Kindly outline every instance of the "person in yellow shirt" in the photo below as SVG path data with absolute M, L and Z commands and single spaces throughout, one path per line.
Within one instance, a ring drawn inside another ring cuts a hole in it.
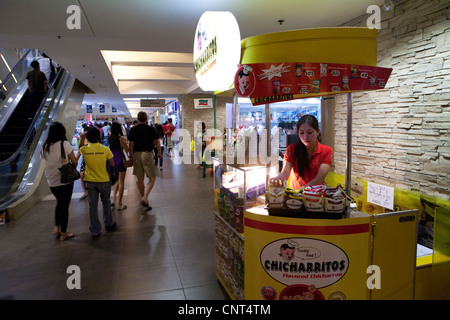
M 114 166 L 113 155 L 110 149 L 100 143 L 100 132 L 97 128 L 91 127 L 86 133 L 86 138 L 89 144 L 80 148 L 78 155 L 78 159 L 82 154 L 86 164 L 84 180 L 88 196 L 90 224 L 89 228 L 93 237 L 96 238 L 100 236 L 102 227 L 98 215 L 98 201 L 99 195 L 102 202 L 103 212 L 103 219 L 106 231 L 114 231 L 117 227 L 112 217 L 110 196 L 111 190 L 111 183 L 106 166 L 107 160 L 110 166 Z

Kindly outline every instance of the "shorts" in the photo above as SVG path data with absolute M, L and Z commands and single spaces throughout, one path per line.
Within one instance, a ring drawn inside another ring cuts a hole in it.
M 135 175 L 139 177 L 144 177 L 145 174 L 149 179 L 153 179 L 156 175 L 156 171 L 154 161 L 153 152 L 135 152 L 133 155 L 133 175 Z

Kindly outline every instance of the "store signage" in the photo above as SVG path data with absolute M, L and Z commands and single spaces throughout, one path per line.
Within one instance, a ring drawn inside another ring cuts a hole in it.
M 249 97 L 254 105 L 258 105 L 315 96 L 322 96 L 357 91 L 377 90 L 385 88 L 387 82 L 392 71 L 392 68 L 385 68 L 369 66 L 329 63 L 310 63 L 294 62 L 292 63 L 264 63 L 239 65 L 234 82 L 237 94 L 241 97 Z
M 320 288 L 328 286 L 340 280 L 346 274 L 349 264 L 349 260 L 345 252 L 337 246 L 325 241 L 321 240 L 306 238 L 286 238 L 271 242 L 264 247 L 260 256 L 262 267 L 268 275 L 277 281 L 288 286 L 302 284 L 306 289 L 310 286 L 315 286 L 315 288 Z
M 194 99 L 194 108 L 197 109 L 202 109 L 211 108 L 213 107 L 213 103 L 212 98 L 201 98 L 199 99 Z
M 164 108 L 165 106 L 165 99 L 141 99 L 140 102 L 140 107 L 145 108 Z
M 177 111 L 177 102 L 175 102 L 167 106 L 166 107 L 166 113 L 169 114 L 176 113 Z
M 233 83 L 236 67 L 240 61 L 241 43 L 239 27 L 235 18 L 231 12 L 220 12 L 206 11 L 201 17 L 197 25 L 195 35 L 193 52 L 194 60 L 194 70 L 197 81 L 201 89 L 205 91 L 217 91 L 230 89 Z

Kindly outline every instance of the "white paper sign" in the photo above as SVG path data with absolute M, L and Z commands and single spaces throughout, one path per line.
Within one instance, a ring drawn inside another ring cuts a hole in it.
M 388 209 L 393 210 L 394 198 L 394 188 L 392 187 L 382 185 L 370 182 L 368 182 L 367 195 L 367 201 L 374 204 L 384 207 Z

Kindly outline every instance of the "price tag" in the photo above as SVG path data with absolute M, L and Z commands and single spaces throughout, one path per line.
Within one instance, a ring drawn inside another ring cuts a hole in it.
M 367 193 L 367 201 L 374 204 L 384 207 L 388 209 L 393 210 L 394 200 L 394 188 L 392 187 L 382 185 L 370 182 L 368 182 Z

